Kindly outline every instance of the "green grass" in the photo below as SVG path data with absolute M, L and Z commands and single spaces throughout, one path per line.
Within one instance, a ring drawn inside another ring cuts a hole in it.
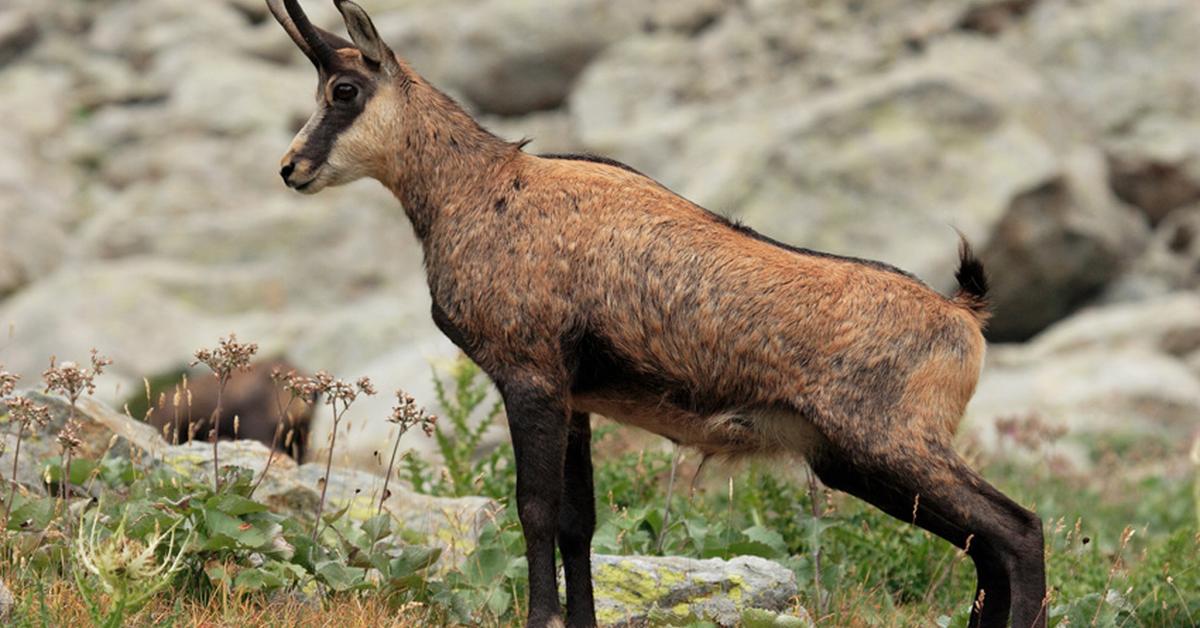
M 152 595 L 143 608 L 124 611 L 136 623 L 170 624 L 272 622 L 311 625 L 354 623 L 519 625 L 525 593 L 523 538 L 510 498 L 514 468 L 507 444 L 477 456 L 484 426 L 499 415 L 478 370 L 464 360 L 439 383 L 439 446 L 450 465 L 444 470 L 410 459 L 402 472 L 418 488 L 441 495 L 488 494 L 506 504 L 460 572 L 432 575 L 427 567 L 435 552 L 389 540 L 387 516 L 356 524 L 332 512 L 317 543 L 309 542 L 312 521 L 281 520 L 248 497 L 248 479 L 234 471 L 216 492 L 208 482 L 184 479 L 163 470 L 147 472 L 123 460 L 75 460 L 72 475 L 95 475 L 105 497 L 70 527 L 75 530 L 98 521 L 102 539 L 128 538 L 144 545 L 167 529 L 184 531 L 157 551 L 158 559 L 182 551 L 185 556 L 169 587 Z M 593 546 L 596 552 L 721 557 L 749 554 L 775 559 L 796 572 L 801 589 L 795 603 L 808 609 L 823 626 L 964 624 L 975 581 L 971 562 L 945 542 L 843 495 L 817 491 L 823 516 L 814 518 L 804 466 L 774 461 L 705 469 L 694 497 L 688 491 L 695 460 L 684 459 L 666 527 L 663 512 L 671 456 L 658 441 L 604 423 L 595 429 L 595 470 L 599 523 Z M 1200 538 L 1197 473 L 1180 445 L 1114 439 L 1092 443 L 1093 470 L 1079 472 L 1049 461 L 1025 466 L 985 457 L 975 461 L 985 476 L 1017 501 L 1036 510 L 1045 520 L 1051 625 L 1194 626 L 1200 621 Z M 78 545 L 49 500 L 26 499 L 17 505 L 0 549 L 0 577 L 21 594 L 14 625 L 42 625 L 99 618 L 112 610 L 114 596 L 98 589 L 100 578 L 88 574 L 78 583 Z M 316 593 L 317 607 L 296 602 L 296 592 Z M 270 546 L 279 537 L 294 549 L 290 553 Z M 820 582 L 816 580 L 813 553 L 820 548 Z M 61 477 L 55 460 L 48 460 L 49 478 Z

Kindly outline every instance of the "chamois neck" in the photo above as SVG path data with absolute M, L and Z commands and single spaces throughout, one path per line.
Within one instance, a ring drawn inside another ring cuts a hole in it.
M 424 242 L 436 222 L 451 218 L 450 214 L 471 210 L 471 198 L 485 198 L 496 180 L 495 174 L 520 151 L 519 145 L 504 141 L 484 129 L 452 99 L 419 78 L 408 86 L 409 93 L 397 139 L 398 155 L 393 177 L 384 183 L 402 203 L 418 237 Z

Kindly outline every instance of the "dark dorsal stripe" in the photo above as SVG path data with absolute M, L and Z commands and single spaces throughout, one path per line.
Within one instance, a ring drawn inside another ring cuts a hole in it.
M 854 263 L 867 266 L 875 269 L 893 273 L 915 280 L 919 283 L 923 283 L 913 274 L 883 262 L 867 259 L 833 254 L 787 244 L 760 233 L 738 221 L 730 219 L 715 213 L 709 212 L 716 218 L 718 222 L 742 234 L 777 247 L 799 254 L 839 261 Z
M 582 161 L 602 164 L 615 167 L 630 172 L 643 176 L 647 176 L 626 164 L 610 158 L 590 154 L 578 153 L 551 153 L 549 154 L 540 154 L 539 157 L 547 159 L 566 160 Z

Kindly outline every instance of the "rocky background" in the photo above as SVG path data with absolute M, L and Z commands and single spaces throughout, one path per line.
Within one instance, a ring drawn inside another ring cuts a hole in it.
M 1200 2 L 1185 0 L 361 0 L 395 50 L 506 138 L 533 137 L 533 152 L 586 151 L 623 160 L 688 197 L 789 243 L 884 260 L 914 272 L 941 291 L 951 290 L 957 227 L 976 245 L 993 277 L 995 303 L 994 346 L 965 430 L 986 445 L 997 440 L 994 422 L 1067 429 L 1060 453 L 1071 458 L 1071 438 L 1094 433 L 1143 435 L 1186 444 L 1200 417 L 1200 42 Z M 0 19 L 0 362 L 34 382 L 51 354 L 80 361 L 93 345 L 117 361 L 97 396 L 116 405 L 142 389 L 142 378 L 182 367 L 194 351 L 233 331 L 306 369 L 372 377 L 384 390 L 400 385 L 429 400 L 430 366 L 455 353 L 430 322 L 417 242 L 395 200 L 375 182 L 363 182 L 308 198 L 288 192 L 277 179 L 278 159 L 313 107 L 314 71 L 258 0 L 4 0 Z M 360 404 L 338 449 L 353 466 L 373 465 L 390 399 Z M 308 14 L 329 29 L 342 29 L 332 3 L 308 1 Z M 329 419 L 318 416 L 314 441 L 324 442 Z

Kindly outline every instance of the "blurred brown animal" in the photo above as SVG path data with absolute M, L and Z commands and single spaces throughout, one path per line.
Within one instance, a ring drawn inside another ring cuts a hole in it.
M 518 509 L 527 545 L 530 626 L 562 625 L 556 578 L 555 547 L 563 553 L 568 624 L 595 625 L 589 547 L 595 523 L 589 412 L 636 425 L 709 455 L 788 454 L 804 457 L 822 480 L 967 549 L 979 576 L 972 625 L 1046 625 L 1042 521 L 984 481 L 953 449 L 952 437 L 976 386 L 985 353 L 986 282 L 982 267 L 963 241 L 955 296 L 944 298 L 913 277 L 889 265 L 787 246 L 705 210 L 624 164 L 586 155 L 531 155 L 488 132 L 387 48 L 366 13 L 350 0 L 336 0 L 353 43 L 312 25 L 295 0 L 268 0 L 269 9 L 318 70 L 317 109 L 283 157 L 281 175 L 288 186 L 307 194 L 367 176 L 381 181 L 401 202 L 422 245 L 436 325 L 492 377 L 504 398 L 516 456 Z
M 227 383 L 221 399 L 220 440 L 255 440 L 286 453 L 298 462 L 303 462 L 314 406 L 297 399 L 292 401 L 287 420 L 280 427 L 279 410 L 287 406 L 290 396 L 271 377 L 275 368 L 284 374 L 294 369 L 288 362 L 279 359 L 253 364 L 247 371 L 235 371 Z M 148 420 L 172 443 L 182 443 L 192 440 L 209 441 L 212 428 L 212 418 L 217 407 L 218 384 L 216 378 L 208 374 L 189 380 L 190 408 L 187 393 L 181 390 L 177 398 L 174 390 L 160 395 Z

